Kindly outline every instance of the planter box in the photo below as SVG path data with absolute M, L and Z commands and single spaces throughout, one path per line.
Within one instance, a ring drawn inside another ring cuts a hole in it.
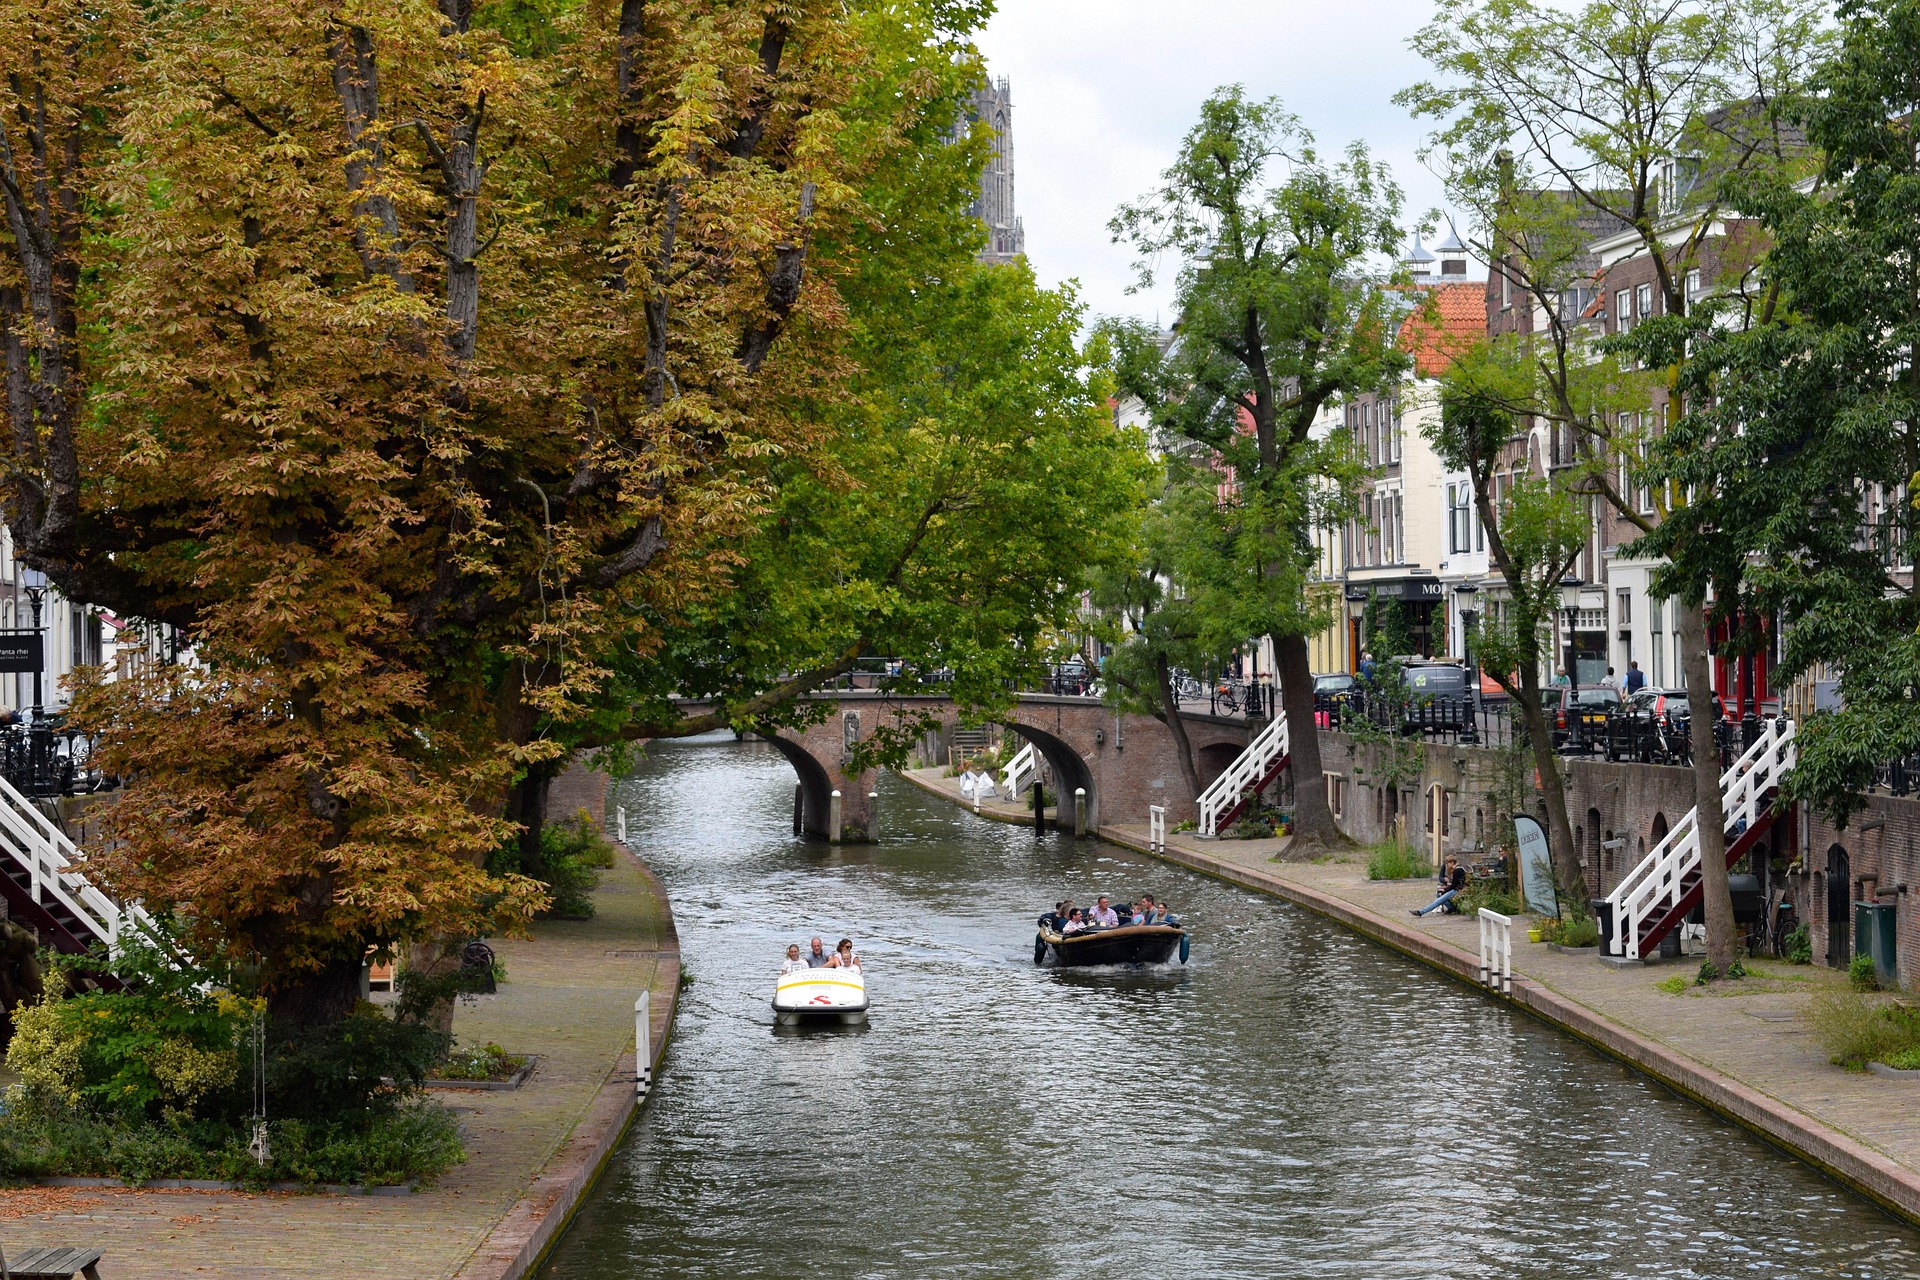
M 481 1081 L 429 1079 L 423 1082 L 425 1088 L 451 1090 L 461 1089 L 491 1091 L 516 1090 L 527 1080 L 540 1061 L 538 1056 L 529 1055 L 523 1066 L 512 1076 L 506 1079 Z

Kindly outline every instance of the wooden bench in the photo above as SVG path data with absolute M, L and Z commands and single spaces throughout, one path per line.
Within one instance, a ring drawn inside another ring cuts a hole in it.
M 69 1280 L 77 1274 L 88 1280 L 101 1280 L 97 1267 L 103 1251 L 96 1249 L 37 1247 L 19 1252 L 11 1262 L 0 1252 L 0 1280 Z

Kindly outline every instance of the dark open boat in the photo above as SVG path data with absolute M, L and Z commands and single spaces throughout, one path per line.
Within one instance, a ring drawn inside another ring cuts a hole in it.
M 1188 958 L 1188 935 L 1186 929 L 1164 924 L 1119 926 L 1115 928 L 1091 930 L 1063 936 L 1049 922 L 1042 924 L 1035 941 L 1035 963 L 1041 963 L 1049 950 L 1053 953 L 1056 963 L 1065 966 L 1166 964 L 1177 953 L 1183 964 Z

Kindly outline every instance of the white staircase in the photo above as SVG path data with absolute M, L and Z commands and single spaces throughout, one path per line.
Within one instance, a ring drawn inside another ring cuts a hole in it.
M 1688 812 L 1606 898 L 1612 909 L 1611 955 L 1642 958 L 1700 901 L 1702 866 L 1696 808 Z M 1734 863 L 1773 821 L 1771 795 L 1795 763 L 1795 723 L 1783 717 L 1764 722 L 1759 738 L 1722 774 L 1720 782 L 1728 864 Z
M 1034 744 L 1028 741 L 1002 770 L 1005 794 L 1018 799 L 1037 776 L 1038 760 Z
M 58 826 L 4 779 L 0 777 L 0 873 L 10 882 L 5 893 L 15 917 L 41 931 L 43 944 L 67 951 L 82 950 L 97 940 L 115 951 L 131 928 L 158 945 L 164 936 L 153 919 L 138 905 L 121 907 L 85 877 L 83 856 Z
M 1204 790 L 1198 800 L 1198 832 L 1204 836 L 1217 836 L 1221 828 L 1229 823 L 1247 801 L 1277 775 L 1290 759 L 1289 739 L 1285 715 L 1277 715 L 1219 777 Z

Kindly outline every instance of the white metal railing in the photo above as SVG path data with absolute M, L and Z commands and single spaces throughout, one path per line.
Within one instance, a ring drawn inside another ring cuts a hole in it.
M 1149 809 L 1149 849 L 1154 852 L 1164 852 L 1166 844 L 1165 806 L 1151 805 Z
M 1479 979 L 1483 984 L 1500 993 L 1510 995 L 1512 991 L 1512 918 L 1481 907 L 1478 912 L 1480 945 Z
M 1613 927 L 1611 949 L 1614 955 L 1639 957 L 1642 940 L 1651 926 L 1672 912 L 1692 887 L 1692 880 L 1701 870 L 1697 808 L 1689 811 L 1617 886 L 1607 899 L 1612 909 Z M 1720 777 L 1725 836 L 1731 841 L 1765 816 L 1768 792 L 1778 787 L 1796 760 L 1794 721 L 1781 717 L 1763 722 L 1760 736 Z
M 1198 800 L 1198 830 L 1202 836 L 1217 836 L 1220 820 L 1239 804 L 1245 792 L 1264 780 L 1275 763 L 1290 753 L 1286 718 L 1283 714 L 1276 716 L 1220 776 L 1204 790 Z
M 1038 761 L 1034 743 L 1028 742 L 1012 758 L 1002 770 L 1006 793 L 1017 799 L 1031 782 L 1037 773 Z
M 81 927 L 114 950 L 127 927 L 132 926 L 157 943 L 162 936 L 152 918 L 136 904 L 123 909 L 84 876 L 82 855 L 59 827 L 4 779 L 0 777 L 0 854 L 27 871 L 33 902 L 43 905 L 58 904 L 77 920 Z

